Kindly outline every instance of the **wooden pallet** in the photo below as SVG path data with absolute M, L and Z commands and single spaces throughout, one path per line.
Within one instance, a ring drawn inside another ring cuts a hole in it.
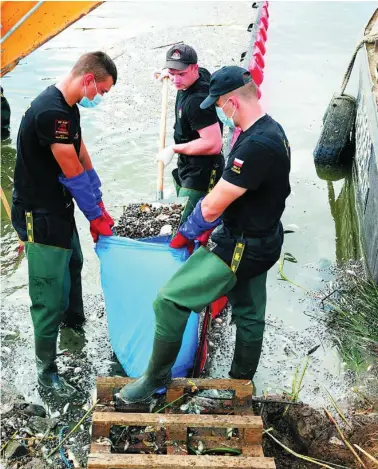
M 92 442 L 87 469 L 132 469 L 147 468 L 152 469 L 207 468 L 217 469 L 226 468 L 275 469 L 274 459 L 264 457 L 262 449 L 262 431 L 263 427 L 261 418 L 252 414 L 251 403 L 253 387 L 250 381 L 226 379 L 222 380 L 206 379 L 175 379 L 168 388 L 165 401 L 169 403 L 181 398 L 185 398 L 188 394 L 202 390 L 212 389 L 233 391 L 233 397 L 222 401 L 217 414 L 184 414 L 169 407 L 165 409 L 165 413 L 149 413 L 145 405 L 117 406 L 115 394 L 122 386 L 134 380 L 127 378 L 97 378 L 97 397 L 100 401 L 92 420 Z M 135 441 L 127 453 L 112 453 L 111 443 L 105 444 L 99 440 L 109 438 L 111 426 L 136 427 L 149 427 L 155 430 L 154 450 L 147 446 L 145 441 Z M 199 442 L 204 449 L 226 447 L 241 451 L 241 456 L 228 456 L 188 455 L 188 447 L 197 449 Z M 231 437 L 226 435 L 226 429 L 234 429 Z M 146 454 L 155 452 L 156 447 L 165 454 Z

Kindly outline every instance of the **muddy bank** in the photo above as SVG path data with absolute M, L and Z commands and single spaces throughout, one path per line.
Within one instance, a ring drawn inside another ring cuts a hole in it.
M 264 435 L 263 442 L 264 454 L 275 458 L 277 469 L 302 469 L 315 467 L 314 463 L 305 461 L 291 454 L 278 443 L 272 437 L 296 453 L 316 459 L 326 464 L 336 464 L 352 469 L 361 467 L 355 456 L 343 441 L 334 424 L 330 422 L 324 411 L 316 410 L 305 404 L 287 406 L 283 404 L 268 403 L 263 405 L 255 405 L 255 412 L 262 416 L 265 430 L 272 430 Z M 374 469 L 376 465 L 353 446 L 358 445 L 371 455 L 377 457 L 378 453 L 378 401 L 369 408 L 361 409 L 354 408 L 349 410 L 346 416 L 346 423 L 333 411 L 335 418 L 345 437 L 359 455 L 368 469 Z
M 49 467 L 56 469 L 61 469 L 69 467 L 85 467 L 90 441 L 90 416 L 84 419 L 73 434 L 62 444 L 62 449 L 54 450 L 63 439 L 86 414 L 89 405 L 82 402 L 58 402 L 51 396 L 41 394 L 44 398 L 44 406 L 26 401 L 23 396 L 17 394 L 16 389 L 6 386 L 2 386 L 2 397 L 1 414 L 2 426 L 1 430 L 2 446 L 2 460 L 6 468 L 13 469 L 42 469 Z M 68 465 L 70 460 L 73 465 Z
M 79 391 L 79 397 L 73 402 L 62 401 L 44 391 L 37 383 L 33 344 L 33 340 L 29 338 L 32 327 L 28 305 L 2 305 L 1 316 L 1 347 L 2 369 L 1 398 L 1 417 L 2 425 L 1 432 L 2 448 L 12 437 L 16 442 L 7 449 L 6 456 L 14 456 L 6 467 L 14 468 L 43 469 L 50 467 L 57 469 L 63 467 L 59 452 L 53 457 L 46 457 L 58 443 L 60 431 L 65 436 L 85 414 L 91 405 L 96 376 L 120 373 L 117 360 L 113 356 L 108 337 L 106 317 L 102 295 L 84 295 L 84 304 L 87 321 L 84 325 L 83 332 L 78 333 L 68 328 L 61 329 L 58 338 L 58 367 L 63 376 Z M 87 417 L 63 447 L 70 450 L 76 460 L 85 468 L 90 439 L 89 432 L 91 420 Z M 37 414 L 25 410 L 32 404 L 31 409 L 39 409 Z M 37 458 L 30 466 L 25 464 Z
M 334 410 L 329 409 L 342 432 L 342 437 L 324 411 L 316 410 L 306 404 L 300 403 L 285 404 L 289 401 L 288 395 L 276 395 L 265 398 L 254 398 L 253 407 L 255 415 L 261 415 L 264 425 L 263 447 L 265 457 L 274 457 L 277 469 L 312 469 L 315 465 L 304 458 L 312 458 L 322 463 L 322 467 L 352 469 L 360 468 L 360 463 L 342 439 L 345 438 L 358 454 L 365 465 L 365 469 L 372 469 L 376 467 L 375 463 L 361 452 L 359 447 L 373 457 L 378 456 L 378 401 L 365 402 L 365 406 L 351 409 L 345 414 L 345 422 L 340 418 Z M 2 407 L 2 440 L 6 444 L 3 454 L 5 467 L 9 469 L 42 469 L 46 467 L 61 469 L 68 467 L 85 467 L 90 443 L 90 417 L 85 417 L 88 409 L 88 405 L 80 406 L 74 404 L 66 405 L 60 414 L 57 410 L 49 417 L 44 407 L 28 403 L 22 397 L 14 394 L 12 389 L 6 388 L 3 392 L 4 399 Z M 110 438 L 99 438 L 96 442 L 102 445 L 111 446 L 111 450 L 118 453 L 166 454 L 166 445 L 178 445 L 179 443 L 168 439 L 164 428 L 159 429 L 152 427 L 122 427 L 116 426 L 111 429 Z M 188 431 L 188 454 L 209 454 L 239 457 L 242 451 L 232 448 L 239 437 L 238 430 L 227 429 L 223 444 L 214 449 L 206 442 L 206 436 L 202 442 L 194 428 Z M 178 403 L 172 406 L 175 412 L 189 413 L 216 412 L 219 408 L 219 396 L 227 399 L 231 397 L 212 391 L 206 391 L 207 396 L 195 395 L 187 399 L 184 404 Z M 67 420 L 76 421 L 79 428 L 61 444 L 63 448 L 51 453 L 74 426 L 67 424 Z M 161 410 L 162 401 L 154 400 L 151 411 Z
M 5 456 L 10 457 L 6 467 L 14 469 L 40 469 L 48 467 L 59 469 L 67 467 L 58 451 L 54 456 L 47 457 L 59 442 L 59 437 L 64 437 L 82 419 L 92 402 L 91 396 L 96 375 L 121 375 L 122 371 L 109 350 L 107 362 L 101 363 L 93 352 L 93 341 L 99 339 L 89 336 L 84 338 L 75 334 L 61 334 L 59 363 L 65 376 L 82 392 L 80 402 L 71 403 L 54 401 L 35 385 L 35 393 L 24 399 L 11 384 L 8 365 L 5 377 L 8 384 L 3 387 L 2 398 L 2 443 L 15 439 L 8 445 Z M 352 469 L 356 467 L 353 456 L 345 446 L 333 425 L 324 414 L 324 410 L 316 410 L 306 404 L 290 405 L 287 412 L 284 404 L 255 402 L 254 413 L 262 416 L 265 430 L 272 428 L 271 435 L 293 451 Z M 338 402 L 347 416 L 350 427 L 337 419 L 351 444 L 357 444 L 374 456 L 378 425 L 378 406 L 370 395 L 360 395 L 353 408 L 348 410 Z M 212 325 L 210 336 L 209 359 L 203 376 L 214 376 L 212 367 L 215 356 L 222 352 L 232 358 L 233 343 L 227 338 L 227 349 L 224 346 L 231 314 L 229 307 Z M 76 467 L 85 467 L 90 443 L 90 417 L 87 417 L 63 445 L 63 456 L 78 462 Z M 307 469 L 315 466 L 291 455 L 266 434 L 263 443 L 265 456 L 275 457 L 277 469 Z M 112 431 L 112 444 L 114 449 L 126 451 L 132 445 L 141 442 L 150 451 L 156 449 L 156 441 L 148 430 L 141 434 L 135 429 Z M 90 307 L 90 314 L 102 328 L 106 326 L 101 296 L 84 298 L 86 305 Z M 7 334 L 9 354 L 19 361 L 25 358 L 16 343 L 19 338 L 10 343 L 13 334 Z M 275 394 L 258 390 L 258 399 L 290 401 L 290 394 Z M 199 401 L 181 407 L 184 412 L 201 412 L 201 406 L 209 407 L 209 402 Z M 29 373 L 35 380 L 33 357 L 28 357 Z M 221 374 L 227 377 L 227 356 Z M 370 370 L 377 375 L 378 370 Z M 9 310 L 8 318 L 12 316 Z

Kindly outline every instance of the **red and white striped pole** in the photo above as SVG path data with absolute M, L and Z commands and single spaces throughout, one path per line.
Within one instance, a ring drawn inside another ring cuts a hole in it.
M 246 67 L 249 71 L 253 79 L 257 86 L 258 99 L 261 99 L 261 92 L 260 87 L 264 79 L 264 71 L 265 63 L 264 56 L 266 52 L 267 31 L 269 27 L 269 12 L 268 10 L 269 2 L 265 0 L 260 7 L 257 15 L 257 19 L 252 28 L 252 38 L 254 35 L 254 40 L 250 56 L 249 61 Z M 231 149 L 242 131 L 238 126 L 233 132 L 230 144 L 230 149 Z

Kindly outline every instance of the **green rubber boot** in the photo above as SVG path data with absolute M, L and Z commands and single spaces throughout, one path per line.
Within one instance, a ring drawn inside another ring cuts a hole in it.
M 38 383 L 45 389 L 55 393 L 60 397 L 69 398 L 75 397 L 77 394 L 77 390 L 68 383 L 67 383 L 63 377 L 59 376 L 56 364 L 56 341 L 43 339 L 35 339 L 35 348 L 36 360 L 38 379 Z
M 149 401 L 153 395 L 161 388 L 169 384 L 172 378 L 171 374 L 171 370 L 175 362 L 181 346 L 182 341 L 174 342 L 165 342 L 155 338 L 152 353 L 147 370 L 138 380 L 123 387 L 120 391 L 119 395 L 121 399 L 127 403 L 133 403 Z
M 253 381 L 254 376 L 256 372 L 260 357 L 261 353 L 263 340 L 259 340 L 252 345 L 245 345 L 238 343 L 236 343 L 233 361 L 232 360 L 231 368 L 229 372 L 229 376 L 234 379 L 240 379 Z M 254 396 L 255 394 L 255 384 L 254 386 Z

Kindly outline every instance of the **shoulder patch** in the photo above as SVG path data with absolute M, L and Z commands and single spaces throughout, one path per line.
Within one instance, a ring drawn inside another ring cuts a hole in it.
M 243 160 L 236 158 L 235 158 L 233 162 L 233 164 L 231 168 L 232 171 L 238 174 L 240 174 L 242 166 L 243 166 L 244 162 Z
M 56 119 L 55 122 L 55 129 L 54 134 L 55 138 L 60 139 L 68 139 L 69 137 L 70 121 L 66 120 Z

